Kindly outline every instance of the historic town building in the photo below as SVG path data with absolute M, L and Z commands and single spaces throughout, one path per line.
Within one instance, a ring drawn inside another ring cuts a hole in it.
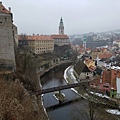
M 25 45 L 29 46 L 30 51 L 36 54 L 40 54 L 44 53 L 53 52 L 54 50 L 54 39 L 51 38 L 53 37 L 46 35 L 37 35 L 39 34 L 35 35 L 34 34 L 32 35 L 19 35 L 18 37 L 19 41 L 19 45 Z
M 120 40 L 114 40 L 113 43 L 114 46 L 115 44 L 118 45 L 119 49 L 120 47 Z
M 64 26 L 62 17 L 61 17 L 59 25 L 59 34 L 55 34 L 51 36 L 54 40 L 55 45 L 61 46 L 65 45 L 69 45 L 69 37 L 68 36 L 64 34 Z
M 107 69 L 103 71 L 102 75 L 100 76 L 94 80 L 90 82 L 90 86 L 95 89 L 99 92 L 105 93 L 106 94 L 110 96 L 111 97 L 116 97 L 120 98 L 120 86 L 119 88 L 120 82 L 120 68 L 118 67 L 113 67 L 115 66 L 111 67 L 111 69 Z
M 4 66 L 9 66 L 9 68 L 14 69 L 15 67 L 15 60 L 14 45 L 14 40 L 13 25 L 13 19 L 11 11 L 11 9 L 10 7 L 8 11 L 2 4 L 2 2 L 0 2 L 0 65 L 6 67 Z

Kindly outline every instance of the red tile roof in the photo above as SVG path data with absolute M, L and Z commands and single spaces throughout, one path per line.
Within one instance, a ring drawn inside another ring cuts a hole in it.
M 66 35 L 63 35 L 55 34 L 50 36 L 54 39 L 68 39 L 70 38 Z
M 2 11 L 0 12 L 5 13 L 12 13 L 8 10 L 2 5 Z
M 106 51 L 104 50 L 108 51 L 107 48 L 102 48 L 100 49 L 102 53 L 103 52 Z
M 115 40 L 113 41 L 120 42 L 120 40 Z
M 19 35 L 18 38 L 19 40 L 23 40 L 23 38 L 26 40 L 54 40 L 51 36 L 43 35 L 32 35 L 34 36 L 26 35 Z
M 100 49 L 93 49 L 92 52 L 101 52 Z
M 102 53 L 97 56 L 101 59 L 104 58 L 110 58 L 112 55 L 112 53 Z

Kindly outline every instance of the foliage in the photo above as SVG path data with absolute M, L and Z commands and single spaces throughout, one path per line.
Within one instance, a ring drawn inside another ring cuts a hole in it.
M 80 120 L 78 119 L 85 120 L 117 120 L 117 118 L 113 115 L 109 114 L 106 112 L 104 107 L 103 106 L 99 106 L 99 105 L 89 100 L 85 101 L 83 105 L 78 106 L 74 106 L 73 108 L 74 112 L 72 115 L 73 120 Z
M 38 80 L 35 67 L 35 63 L 33 62 L 30 54 L 28 53 L 24 54 L 18 54 L 16 57 L 16 77 L 20 79 L 20 83 L 21 82 L 23 83 L 25 88 L 28 90 L 36 90 L 38 86 L 37 87 Z
M 23 85 L 23 83 L 22 85 L 18 79 L 17 79 L 14 81 L 6 81 L 3 76 L 0 76 L 0 120 L 45 120 L 46 118 L 46 117 L 40 102 L 40 98 L 33 99 L 26 90 Z M 38 108 L 38 103 L 39 105 L 40 108 Z

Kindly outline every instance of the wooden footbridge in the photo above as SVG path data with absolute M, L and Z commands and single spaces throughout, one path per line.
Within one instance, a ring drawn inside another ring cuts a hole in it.
M 71 88 L 78 87 L 85 84 L 86 83 L 90 82 L 91 81 L 93 80 L 85 79 L 87 80 L 83 80 L 78 83 L 70 84 L 65 85 L 61 86 L 55 87 L 44 89 L 37 91 L 32 92 L 31 94 L 39 95 L 48 93 L 62 90 Z

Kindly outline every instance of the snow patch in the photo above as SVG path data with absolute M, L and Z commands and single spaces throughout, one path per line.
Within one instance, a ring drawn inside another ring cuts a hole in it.
M 78 91 L 73 88 L 71 88 L 71 90 L 78 94 L 79 94 Z
M 117 66 L 112 66 L 111 69 L 119 70 L 120 68 L 119 66 L 115 67 Z
M 55 99 L 59 101 L 59 100 L 55 95 L 55 94 L 52 96 L 56 98 Z M 65 95 L 66 94 L 62 93 L 61 94 L 65 97 Z
M 112 110 L 113 109 L 109 110 L 106 110 L 107 112 L 115 115 L 120 115 L 120 111 L 116 109 Z
M 98 93 L 90 91 L 91 94 L 104 98 L 111 99 L 109 96 L 101 94 L 102 93 Z
M 68 80 L 67 72 L 70 68 L 72 66 L 69 66 L 69 67 L 65 69 L 64 74 L 64 78 L 66 82 L 67 83 L 68 83 L 67 78 Z

